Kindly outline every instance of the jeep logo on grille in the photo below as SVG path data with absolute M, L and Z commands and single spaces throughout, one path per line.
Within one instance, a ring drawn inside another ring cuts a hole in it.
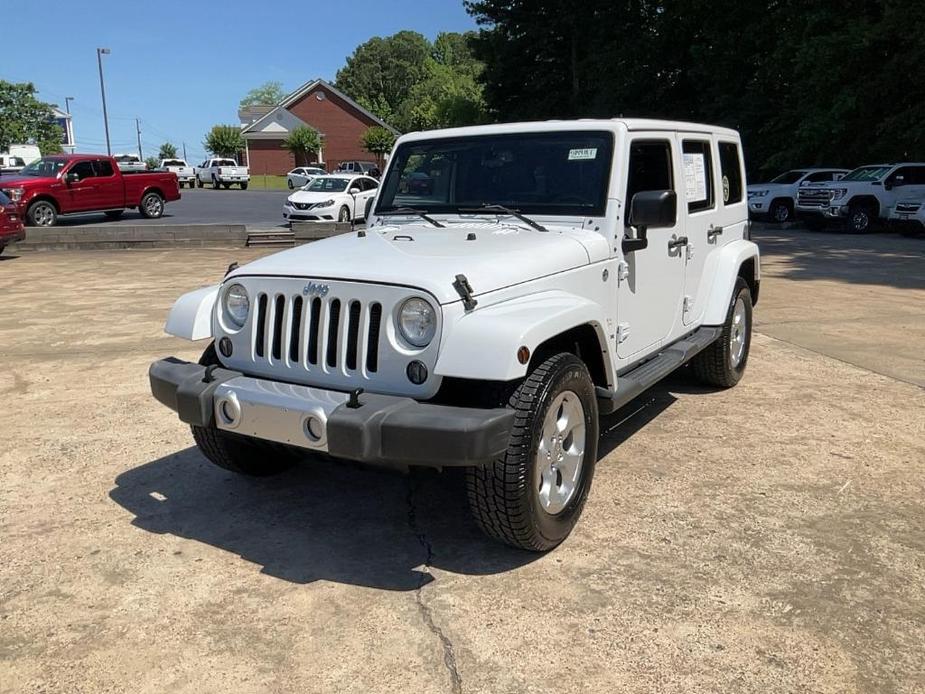
M 303 288 L 302 293 L 306 296 L 312 296 L 325 297 L 329 292 L 329 286 L 321 283 L 309 282 Z

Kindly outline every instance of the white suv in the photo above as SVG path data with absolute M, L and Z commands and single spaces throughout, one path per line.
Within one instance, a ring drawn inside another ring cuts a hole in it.
M 821 227 L 828 219 L 841 221 L 845 230 L 854 233 L 865 233 L 871 230 L 878 219 L 887 219 L 890 211 L 899 200 L 911 197 L 925 197 L 925 163 L 903 163 L 862 166 L 850 172 L 835 184 L 812 184 L 802 187 L 798 193 L 797 216 L 811 227 Z
M 221 283 L 186 294 L 172 307 L 165 330 L 170 334 L 209 343 L 198 364 L 169 357 L 150 366 L 151 392 L 190 425 L 201 452 L 216 465 L 242 474 L 270 475 L 312 452 L 384 466 L 464 467 L 471 510 L 482 530 L 497 539 L 528 550 L 548 550 L 565 539 L 581 514 L 597 463 L 600 415 L 614 412 L 686 362 L 701 381 L 717 387 L 735 386 L 745 372 L 760 278 L 758 248 L 750 239 L 741 142 L 735 130 L 668 121 L 617 119 L 482 126 L 408 134 L 397 141 L 367 228 L 275 254 L 230 270 Z M 415 172 L 427 177 L 428 186 L 401 185 Z
M 777 176 L 768 183 L 748 185 L 748 195 L 749 213 L 753 218 L 766 219 L 776 223 L 786 223 L 793 219 L 798 190 L 803 186 L 812 183 L 830 182 L 839 180 L 850 170 L 827 168 L 808 168 L 791 170 Z

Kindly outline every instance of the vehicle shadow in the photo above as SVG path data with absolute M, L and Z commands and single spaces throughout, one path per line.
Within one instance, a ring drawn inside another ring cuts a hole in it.
M 407 474 L 364 467 L 341 461 L 307 460 L 275 478 L 248 478 L 223 471 L 207 461 L 194 446 L 123 472 L 117 477 L 109 498 L 133 514 L 132 525 L 156 534 L 167 533 L 220 548 L 262 567 L 261 572 L 296 584 L 323 580 L 395 591 L 415 590 L 433 580 L 422 564 L 465 575 L 485 575 L 509 571 L 537 560 L 541 555 L 509 548 L 484 536 L 475 525 L 467 506 L 463 476 L 460 470 L 434 471 L 414 468 Z M 677 400 L 670 391 L 681 392 L 690 384 L 684 377 L 676 376 L 650 390 L 613 415 L 602 419 L 599 459 L 606 456 L 639 431 Z
M 795 280 L 828 280 L 861 284 L 876 284 L 901 288 L 925 289 L 925 239 L 904 237 L 895 233 L 883 232 L 860 235 L 847 234 L 832 230 L 812 231 L 799 227 L 787 229 L 755 225 L 753 239 L 758 243 L 767 266 L 765 274 Z
M 60 217 L 57 221 L 57 226 L 66 227 L 89 225 L 98 226 L 110 226 L 114 227 L 123 226 L 156 225 L 175 216 L 174 214 L 166 212 L 158 219 L 148 219 L 135 210 L 127 210 L 124 214 L 116 219 L 108 219 L 105 215 L 92 213 Z
M 21 256 L 17 255 L 8 253 L 0 254 L 0 262 L 9 261 L 14 260 L 19 258 Z

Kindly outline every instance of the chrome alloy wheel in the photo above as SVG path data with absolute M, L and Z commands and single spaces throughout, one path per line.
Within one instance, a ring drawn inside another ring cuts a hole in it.
M 32 214 L 33 220 L 36 226 L 45 227 L 51 226 L 54 218 L 54 210 L 50 204 L 46 202 L 39 202 L 34 208 Z
M 738 368 L 744 355 L 746 343 L 747 331 L 746 305 L 741 296 L 737 298 L 733 311 L 732 322 L 730 334 L 730 366 L 734 369 Z
M 150 195 L 145 199 L 144 205 L 146 214 L 150 217 L 157 217 L 161 214 L 163 207 L 163 203 L 158 195 Z
M 554 515 L 562 511 L 575 494 L 580 477 L 586 445 L 586 430 L 584 409 L 578 395 L 571 391 L 564 391 L 557 396 L 548 409 L 544 420 L 541 438 L 537 449 L 536 466 L 538 473 L 537 486 L 541 505 L 547 513 Z

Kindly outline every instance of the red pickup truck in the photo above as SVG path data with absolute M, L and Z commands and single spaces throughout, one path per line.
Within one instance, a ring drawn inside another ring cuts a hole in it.
M 120 171 L 114 159 L 108 156 L 74 154 L 45 156 L 33 162 L 14 175 L 0 177 L 0 190 L 10 198 L 27 225 L 49 227 L 55 225 L 59 215 L 100 211 L 112 220 L 118 218 L 126 208 L 137 208 L 144 217 L 157 218 L 163 215 L 166 202 L 180 199 L 177 176 L 168 172 L 154 172 L 124 173 Z
M 20 218 L 16 207 L 12 202 L 4 193 L 0 192 L 0 255 L 9 243 L 23 240 L 25 236 L 22 221 Z

